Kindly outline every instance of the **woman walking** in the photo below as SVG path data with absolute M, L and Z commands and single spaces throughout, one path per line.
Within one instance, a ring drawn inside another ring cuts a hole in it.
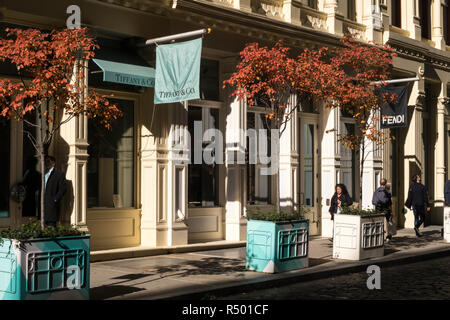
M 343 184 L 337 184 L 335 188 L 335 192 L 331 200 L 329 211 L 331 215 L 331 220 L 334 220 L 334 215 L 342 212 L 342 208 L 345 206 L 351 206 L 353 203 L 353 201 L 347 190 L 346 186 Z M 334 237 L 334 227 L 333 229 L 333 235 Z M 333 240 L 332 236 L 331 240 Z

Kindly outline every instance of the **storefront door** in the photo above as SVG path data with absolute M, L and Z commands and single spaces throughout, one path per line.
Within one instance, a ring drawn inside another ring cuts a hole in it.
M 299 203 L 309 211 L 306 216 L 310 221 L 310 235 L 316 235 L 320 234 L 320 229 L 319 190 L 319 160 L 318 123 L 318 115 L 312 114 L 302 114 L 300 117 L 300 173 L 300 188 L 299 186 L 300 194 Z

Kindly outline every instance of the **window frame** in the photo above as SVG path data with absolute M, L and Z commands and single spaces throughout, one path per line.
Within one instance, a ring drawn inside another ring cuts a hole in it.
M 134 159 L 133 164 L 133 206 L 129 207 L 89 207 L 87 199 L 88 192 L 87 190 L 88 186 L 86 186 L 86 207 L 88 211 L 95 210 L 99 211 L 104 210 L 133 210 L 141 208 L 141 198 L 140 194 L 141 190 L 140 167 L 141 159 L 141 143 L 140 139 L 141 133 L 141 123 L 139 122 L 143 99 L 140 93 L 125 92 L 121 91 L 94 88 L 98 94 L 113 95 L 112 99 L 123 100 L 130 100 L 134 102 L 133 127 L 133 142 L 134 146 L 133 151 L 133 155 Z M 89 131 L 87 131 L 86 139 L 89 147 Z M 87 170 L 86 172 L 86 184 L 87 182 Z M 89 159 L 86 160 L 86 166 Z M 86 123 L 87 127 L 88 123 Z
M 223 177 L 224 164 L 215 164 L 218 166 L 217 181 L 218 179 L 217 190 L 217 198 L 216 203 L 212 206 L 189 206 L 189 164 L 186 168 L 187 172 L 187 179 L 186 184 L 188 188 L 187 193 L 186 199 L 187 210 L 197 209 L 222 208 L 223 198 L 224 183 L 224 179 L 220 179 Z M 222 101 L 209 100 L 195 99 L 193 100 L 185 101 L 185 105 L 189 110 L 189 107 L 193 107 L 215 109 L 218 111 L 218 118 L 217 125 L 216 129 L 223 132 L 222 128 L 223 122 L 223 116 L 222 111 L 225 105 Z M 224 139 L 222 148 L 223 152 L 223 160 L 225 153 L 225 141 Z M 221 94 L 222 90 L 221 91 L 219 87 L 219 94 Z M 188 126 L 188 121 L 185 125 Z M 220 61 L 219 63 L 219 70 L 220 68 Z M 188 113 L 187 118 L 188 120 Z
M 245 149 L 245 159 L 246 157 L 245 166 L 245 192 L 244 196 L 246 205 L 251 206 L 269 206 L 274 205 L 274 198 L 272 194 L 274 190 L 273 181 L 272 177 L 278 175 L 268 175 L 269 178 L 267 194 L 267 203 L 249 203 L 249 198 L 248 187 L 249 183 L 248 178 L 249 172 L 248 174 L 249 164 L 247 158 L 248 153 L 247 136 L 246 134 Z M 250 111 L 247 106 L 246 115 L 246 130 L 248 130 L 247 123 L 248 114 L 251 113 L 255 114 L 255 120 L 257 115 L 264 115 L 268 112 L 262 107 L 253 106 Z M 256 173 L 257 169 L 266 166 L 262 164 L 254 164 L 255 168 L 255 187 L 256 185 Z

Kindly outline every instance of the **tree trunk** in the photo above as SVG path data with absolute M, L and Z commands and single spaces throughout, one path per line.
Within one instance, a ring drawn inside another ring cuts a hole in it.
M 360 173 L 359 190 L 359 206 L 358 204 L 359 209 L 362 209 L 362 198 L 363 192 L 362 194 L 363 185 L 363 181 L 364 165 L 365 149 L 364 144 L 361 149 L 360 169 Z
M 276 207 L 277 213 L 280 213 L 280 143 L 277 143 L 277 150 L 276 154 L 277 158 L 277 167 L 278 165 L 276 184 Z
M 42 144 L 41 144 L 39 152 L 41 164 L 41 196 L 40 200 L 41 214 L 41 227 L 44 228 L 45 226 L 45 218 L 44 220 L 45 214 L 45 208 L 44 210 L 45 204 L 45 159 L 44 148 Z

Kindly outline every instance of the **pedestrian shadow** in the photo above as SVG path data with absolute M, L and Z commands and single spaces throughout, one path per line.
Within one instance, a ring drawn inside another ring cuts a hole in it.
M 114 285 L 105 285 L 93 288 L 90 289 L 90 299 L 93 300 L 102 300 L 131 293 L 133 293 L 145 290 L 145 289 L 132 286 L 122 285 L 116 285 L 112 284 Z
M 400 236 L 394 236 L 389 243 L 389 246 L 393 249 L 394 246 L 397 250 L 397 251 L 410 249 L 415 248 L 421 248 L 430 245 L 430 243 L 442 241 L 441 232 L 437 230 L 427 231 L 422 232 L 422 237 Z
M 235 259 L 228 259 L 211 257 L 209 258 L 204 258 L 199 260 L 187 261 L 183 261 L 183 263 L 159 267 L 145 271 L 150 271 L 156 274 L 168 274 L 175 275 L 179 277 L 187 277 L 197 275 L 233 275 L 237 277 L 244 277 L 243 272 L 247 271 L 245 268 L 245 263 L 243 260 Z

